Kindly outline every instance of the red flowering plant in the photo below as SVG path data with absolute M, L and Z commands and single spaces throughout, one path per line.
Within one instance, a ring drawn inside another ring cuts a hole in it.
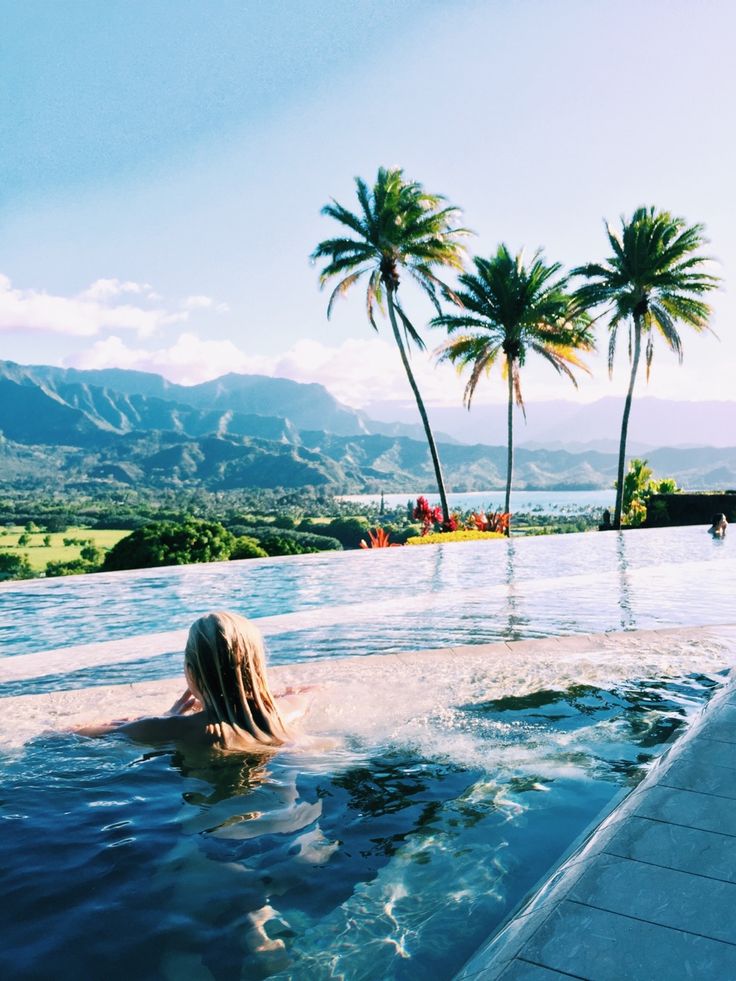
M 412 513 L 413 519 L 422 523 L 422 536 L 426 535 L 433 529 L 435 525 L 440 523 L 442 519 L 442 511 L 439 506 L 431 507 L 426 497 L 420 495 L 417 499 L 416 505 Z
M 487 516 L 487 526 L 486 530 L 508 535 L 511 517 L 511 513 L 498 511 L 500 512 L 489 512 Z
M 360 548 L 364 549 L 375 548 L 400 547 L 398 543 L 394 543 L 390 542 L 389 534 L 383 527 L 378 527 L 373 531 L 368 529 L 369 544 L 364 540 L 360 540 Z
M 451 514 L 447 521 L 442 523 L 442 531 L 447 532 L 453 532 L 458 530 L 460 522 L 459 520 L 460 516 L 457 514 Z

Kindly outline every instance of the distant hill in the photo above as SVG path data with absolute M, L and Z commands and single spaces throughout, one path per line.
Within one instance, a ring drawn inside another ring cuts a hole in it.
M 53 420 L 53 441 L 62 440 L 67 429 L 72 433 L 107 431 L 122 433 L 140 430 L 167 430 L 197 437 L 211 432 L 295 441 L 298 429 L 320 429 L 339 435 L 378 433 L 424 438 L 420 424 L 371 421 L 366 415 L 341 404 L 323 386 L 264 376 L 231 374 L 194 386 L 177 385 L 156 374 L 121 369 L 83 370 L 43 366 L 23 366 L 10 362 L 0 362 L 0 428 L 11 440 L 43 442 L 44 427 Z M 32 423 L 22 424 L 14 407 L 33 401 L 38 416 Z
M 320 487 L 338 493 L 369 491 L 403 491 L 432 484 L 434 474 L 421 428 L 406 423 L 376 422 L 338 402 L 321 386 L 259 376 L 230 374 L 195 387 L 174 385 L 157 375 L 122 370 L 86 371 L 0 362 L 0 483 L 3 487 L 60 489 L 64 486 L 236 489 Z M 532 448 L 517 448 L 514 481 L 519 489 L 589 489 L 612 486 L 616 468 L 616 443 L 567 447 L 558 438 Z M 646 456 L 658 476 L 673 476 L 688 489 L 728 489 L 736 487 L 736 448 L 648 449 Z M 503 445 L 448 443 L 439 440 L 448 487 L 456 491 L 501 488 L 505 479 L 506 451 Z
M 645 396 L 634 399 L 629 429 L 629 445 L 632 453 L 645 452 L 651 448 L 665 446 L 705 446 L 728 447 L 736 442 L 736 401 L 705 401 L 665 400 Z M 529 403 L 526 422 L 519 413 L 515 436 L 519 445 L 586 449 L 591 448 L 617 450 L 623 407 L 623 398 L 606 397 L 590 403 L 580 403 L 564 400 L 551 400 Z M 431 414 L 433 425 L 462 442 L 504 442 L 506 429 L 506 404 L 483 405 L 477 402 L 470 412 L 461 407 L 432 407 Z M 365 409 L 374 418 L 403 420 L 412 417 L 413 408 L 405 403 L 375 402 Z

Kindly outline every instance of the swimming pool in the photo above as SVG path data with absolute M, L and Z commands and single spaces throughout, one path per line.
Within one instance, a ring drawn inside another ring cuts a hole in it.
M 632 782 L 717 685 L 734 653 L 705 630 L 556 641 L 559 635 L 731 622 L 735 563 L 728 542 L 712 542 L 700 528 L 566 536 L 193 567 L 4 586 L 0 591 L 3 767 L 0 837 L 6 868 L 0 887 L 5 923 L 3 976 L 390 978 L 449 978 L 608 801 Z M 185 757 L 173 748 L 147 749 L 118 739 L 86 740 L 57 730 L 81 713 L 106 716 L 171 704 L 181 671 L 180 632 L 196 615 L 221 606 L 261 618 L 277 686 L 305 680 L 317 685 L 307 720 L 311 730 L 338 737 L 319 753 L 282 753 L 270 761 Z M 538 641 L 484 648 L 459 646 L 533 638 Z

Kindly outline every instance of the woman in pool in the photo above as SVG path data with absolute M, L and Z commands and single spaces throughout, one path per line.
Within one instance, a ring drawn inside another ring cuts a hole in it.
M 713 537 L 723 538 L 725 535 L 728 523 L 725 514 L 721 513 L 718 513 L 713 516 L 712 524 L 708 531 Z
M 268 685 L 262 637 L 257 628 L 246 618 L 233 613 L 215 612 L 199 618 L 190 629 L 184 653 L 184 669 L 187 688 L 165 716 L 81 728 L 77 731 L 85 735 L 101 735 L 115 730 L 145 742 L 173 741 L 225 750 L 255 751 L 278 747 L 291 739 L 286 720 L 301 714 L 290 689 L 277 702 Z

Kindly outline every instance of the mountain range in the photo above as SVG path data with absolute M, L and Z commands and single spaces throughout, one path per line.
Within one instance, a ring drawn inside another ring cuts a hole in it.
M 657 447 L 732 446 L 736 440 L 736 401 L 698 401 L 657 399 L 646 395 L 635 398 L 630 419 L 627 446 L 632 453 L 645 453 Z M 605 397 L 590 403 L 580 403 L 564 400 L 547 400 L 528 404 L 526 418 L 517 410 L 515 428 L 516 442 L 531 449 L 541 447 L 548 449 L 561 448 L 572 450 L 596 449 L 616 453 L 624 400 L 619 397 Z M 470 413 L 461 406 L 438 406 L 432 408 L 432 424 L 463 443 L 490 442 L 505 438 L 507 405 L 475 403 Z M 417 409 L 408 402 L 386 401 L 369 404 L 365 411 L 377 419 L 405 420 L 414 418 Z
M 385 490 L 410 492 L 433 485 L 433 472 L 421 426 L 406 421 L 376 420 L 339 402 L 322 386 L 263 376 L 229 374 L 196 386 L 176 385 L 155 374 L 117 369 L 88 371 L 0 362 L 0 485 L 9 488 L 88 487 L 92 486 L 201 487 L 211 489 L 320 487 L 338 493 Z M 547 445 L 517 448 L 514 479 L 518 489 L 610 488 L 616 473 L 616 444 L 606 448 L 565 446 L 560 438 L 579 431 L 568 422 Z M 504 484 L 506 447 L 488 442 L 461 443 L 450 414 L 434 416 L 452 422 L 453 437 L 438 435 L 448 488 L 459 491 L 498 488 Z M 658 476 L 674 476 L 688 489 L 736 487 L 736 447 L 658 448 L 646 454 Z M 569 421 L 584 410 L 565 402 Z M 597 412 L 586 410 L 591 418 L 606 417 L 607 406 Z M 504 424 L 486 432 L 506 434 Z M 554 414 L 549 410 L 546 421 L 551 427 Z

